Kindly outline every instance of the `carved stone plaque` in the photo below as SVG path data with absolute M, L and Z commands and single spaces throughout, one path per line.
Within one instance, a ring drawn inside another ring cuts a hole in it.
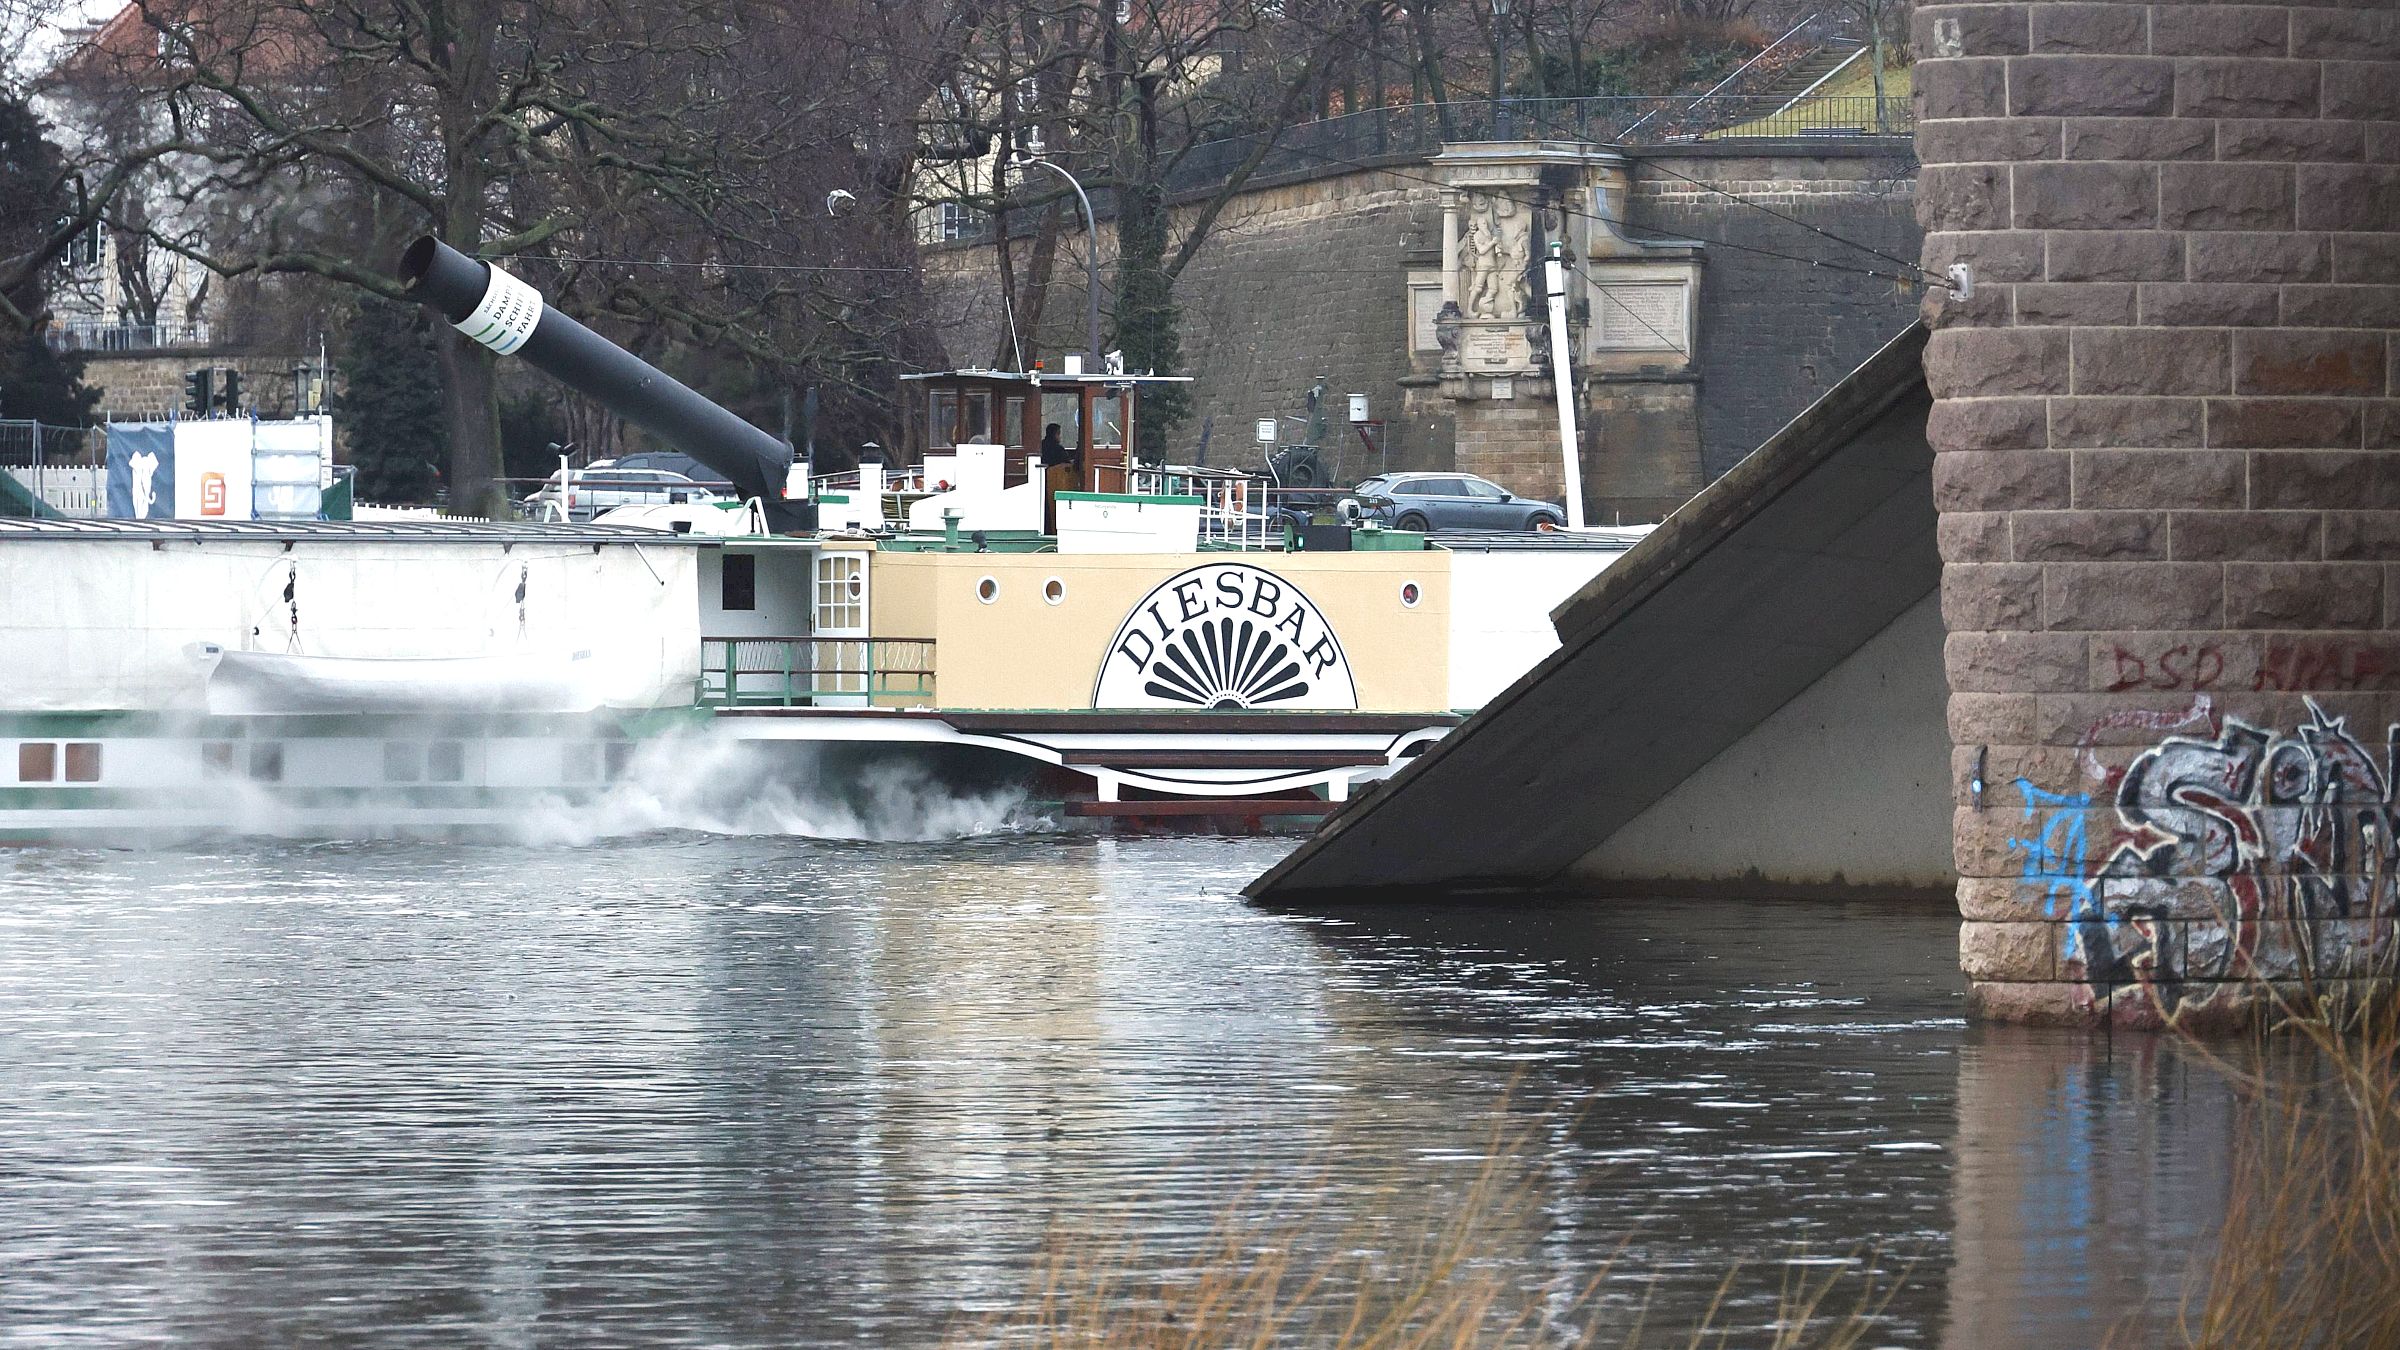
M 1518 344 L 1512 341 L 1512 334 L 1507 329 L 1484 328 L 1468 332 L 1463 343 L 1465 365 L 1482 368 L 1514 368 L 1522 363 L 1523 359 L 1516 350 Z
M 1591 301 L 1595 347 L 1624 350 L 1685 350 L 1689 346 L 1686 319 L 1686 284 L 1676 281 L 1660 282 L 1620 282 L 1599 284 Z

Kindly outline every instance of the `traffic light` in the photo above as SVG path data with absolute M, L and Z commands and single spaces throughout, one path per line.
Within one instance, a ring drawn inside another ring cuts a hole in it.
M 241 392 L 241 377 L 239 371 L 231 368 L 220 368 L 217 373 L 219 384 L 217 398 L 219 404 L 228 415 L 239 413 Z
M 184 409 L 197 416 L 206 416 L 213 406 L 212 383 L 213 371 L 207 367 L 188 371 L 184 377 L 185 398 Z

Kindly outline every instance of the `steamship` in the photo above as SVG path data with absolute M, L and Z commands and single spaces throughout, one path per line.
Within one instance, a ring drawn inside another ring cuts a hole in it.
M 785 445 L 598 336 L 501 270 L 423 238 L 401 260 L 410 294 L 494 352 L 526 361 L 706 464 L 736 486 L 736 500 L 620 508 L 591 523 L 298 519 L 302 513 L 235 509 L 205 435 L 179 437 L 172 467 L 111 448 L 109 517 L 0 519 L 0 843 L 248 830 L 328 835 L 510 827 L 543 810 L 600 811 L 645 768 L 739 748 L 804 790 L 905 764 L 958 787 L 1005 786 L 1061 817 L 1199 818 L 1225 827 L 1310 817 L 1401 766 L 1556 646 L 1546 615 L 1638 537 L 1639 530 L 1465 542 L 1366 525 L 1300 528 L 1267 509 L 1262 484 L 1241 474 L 1133 463 L 1141 394 L 1174 376 L 959 369 L 908 377 L 923 437 L 894 463 L 814 478 Z M 1055 482 L 1037 464 L 1041 428 L 1053 422 L 1082 460 L 1074 478 Z

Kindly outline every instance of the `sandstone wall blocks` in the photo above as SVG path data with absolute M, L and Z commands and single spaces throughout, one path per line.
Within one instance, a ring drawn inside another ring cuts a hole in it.
M 2058 927 L 2052 923 L 1992 923 L 1968 920 L 1962 921 L 1960 939 L 1960 962 L 1962 971 L 1972 980 L 2010 979 L 2047 980 L 2054 978 Z
M 2168 557 L 2181 561 L 2305 561 L 2325 557 L 2347 556 L 2334 553 L 2332 515 L 2306 511 L 2243 510 L 2171 511 L 2168 526 Z M 2246 461 L 2237 466 L 2246 479 Z M 2388 519 L 2376 512 L 2372 519 Z
M 2323 533 L 2323 556 L 2329 560 L 2400 562 L 2400 514 L 2375 511 L 2329 511 L 2321 514 Z
M 1946 720 L 1954 745 L 2026 744 L 2033 740 L 2038 713 L 2038 697 L 2029 693 L 2004 693 L 1961 691 L 1954 686 L 1946 707 Z
M 1919 122 L 2009 115 L 2007 61 L 1994 58 L 1939 58 L 1918 60 L 1912 69 L 1912 88 Z
M 2400 450 L 2400 397 L 2367 402 L 2364 409 L 2363 444 L 2369 450 Z M 2395 341 L 2391 372 L 2386 378 L 2395 391 L 2400 391 L 2400 341 Z
M 2030 27 L 2027 50 L 2036 54 L 2082 54 L 2145 53 L 2150 50 L 2149 19 L 2144 5 L 2097 3 L 2050 3 L 2034 5 L 2029 12 Z
M 2249 120 L 2231 119 L 2216 123 L 2217 157 L 2228 160 L 2252 159 L 2291 163 L 2313 161 L 2361 161 L 2366 159 L 2366 123 L 2351 121 Z
M 1956 231 L 1927 238 L 1923 264 L 1930 273 L 1942 274 L 1952 262 L 1967 261 L 1975 267 L 1979 283 L 2008 283 L 2043 280 L 2047 274 L 2047 239 L 2043 233 L 2030 231 L 1996 230 L 1988 231 Z M 2358 266 L 2388 265 L 2400 277 L 2400 257 L 2389 260 L 2369 259 L 2362 254 Z
M 2297 166 L 2299 228 L 2347 231 L 2390 231 L 2400 219 L 2400 164 L 2302 164 Z
M 2165 4 L 2152 7 L 2149 50 L 2160 55 L 2232 57 L 2283 57 L 2289 52 L 2289 11 L 2279 6 L 2242 7 Z
M 2244 56 L 2228 58 L 2183 58 L 2173 61 L 2173 107 L 2178 116 L 2240 118 L 2313 118 L 2319 115 L 2324 64 L 2311 60 L 2275 60 Z
M 2179 76 L 2176 61 L 2142 56 L 2067 56 L 2023 56 L 2006 61 L 2007 113 L 2012 116 L 2164 116 L 2176 107 Z M 1919 115 L 1931 117 L 1973 115 L 1965 112 L 1944 114 L 1925 107 Z
M 2388 328 L 2400 327 L 2400 284 L 2371 285 L 2354 283 L 2338 285 L 2289 285 L 2282 289 L 2281 316 L 2283 322 L 2293 326 Z
M 2251 508 L 2272 510 L 2345 509 L 2400 510 L 2400 475 L 2389 454 L 2359 450 L 2257 451 L 2246 456 Z
M 1940 605 L 1945 625 L 1952 631 L 2030 631 L 2043 628 L 2043 569 L 2039 565 L 2006 563 L 1985 564 L 1952 564 L 1944 566 L 1940 588 Z
M 1925 230 L 1956 231 L 2004 230 L 2011 227 L 2010 185 L 2006 165 L 1927 165 L 1921 172 L 1915 210 L 1920 224 Z
M 1913 48 L 1920 58 L 1989 57 L 2025 54 L 2029 44 L 2028 4 L 1945 5 L 1917 8 L 1911 15 L 1911 39 Z
M 2246 495 L 2245 466 L 2240 456 L 2205 450 L 2149 449 L 2081 449 L 2068 452 L 2072 462 L 2072 505 L 2079 509 L 2229 508 L 2244 505 Z
M 2080 688 L 2086 676 L 2086 654 L 2082 637 L 2072 633 L 1953 632 L 1945 638 L 1945 663 L 1953 693 L 2015 693 L 2069 692 Z
M 2203 231 L 2222 230 L 2269 231 L 2291 229 L 2295 217 L 2294 168 L 2285 164 L 2177 163 L 2160 166 L 2157 224 L 2166 229 Z
M 2063 120 L 2062 154 L 2069 160 L 2210 160 L 2217 156 L 2218 124 L 2212 120 L 2147 117 L 2072 117 Z M 1991 156 L 2023 161 L 2044 156 Z
M 2186 279 L 2185 234 L 2161 231 L 2102 231 L 2094 232 L 2062 232 L 2049 235 L 2046 242 L 2046 275 L 2051 281 L 2174 281 Z
M 2164 561 L 2166 557 L 2166 514 L 2156 511 L 2042 509 L 2019 506 L 2012 522 L 2012 543 L 2015 558 L 2020 561 Z M 2068 456 L 2050 455 L 2063 462 Z
M 2336 236 L 2282 232 L 2212 232 L 2192 236 L 2186 247 L 2187 275 L 2189 282 L 2248 283 L 2321 282 L 2333 279 L 2333 261 L 2336 250 Z
M 2062 140 L 2061 124 L 2054 120 L 2033 120 L 2005 117 L 1987 117 L 1925 122 L 1917 137 L 1917 151 L 1924 164 L 2019 162 L 2057 159 L 2061 156 Z M 2212 145 L 2214 132 L 2210 123 L 2198 123 L 2208 129 Z
M 1960 563 L 2006 562 L 2011 558 L 2009 517 L 2005 511 L 1955 512 L 1943 514 L 1937 519 L 1937 546 L 1946 565 Z
M 2112 695 L 2112 703 L 2097 710 L 2087 704 L 2069 705 L 2051 699 L 2037 725 L 2036 739 L 2056 740 L 2063 736 L 2080 745 L 2150 746 L 2163 731 L 2202 728 L 2210 708 L 2195 712 L 2191 694 L 2255 691 L 2261 687 L 2266 638 L 2254 633 L 2232 633 L 2216 628 L 2193 632 L 2145 630 L 2091 633 L 2087 638 L 2088 677 L 2085 693 Z M 2117 736 L 2104 736 L 2101 731 L 2114 728 Z M 2142 715 L 2128 717 L 2128 708 Z
M 2054 401 L 2040 397 L 1951 398 L 1935 405 L 1928 415 L 1927 438 L 1935 452 L 2043 448 L 2051 443 L 2051 411 Z M 2197 445 L 2201 405 L 2195 400 L 2191 406 L 2192 443 Z
M 2010 171 L 2012 209 L 2010 221 L 2016 228 L 2091 231 L 2145 230 L 2160 225 L 2161 166 L 2111 161 L 2030 163 L 2013 166 Z M 2211 170 L 2238 166 L 2210 165 Z
M 1937 453 L 1932 470 L 1932 492 L 1937 509 L 1944 512 L 1975 512 L 1995 510 L 2023 510 L 2030 504 L 2038 503 L 2062 509 L 2072 506 L 2072 465 L 2069 457 L 2046 450 L 2010 451 L 2004 450 Z
M 2068 393 L 2070 343 L 2067 329 L 1947 329 L 1931 334 L 1924 357 L 1928 382 L 1936 399 Z
M 2391 64 L 2383 61 L 2327 59 L 2322 64 L 2323 73 L 2321 115 L 2326 118 L 2376 120 L 2391 119 Z
M 2383 623 L 2382 567 L 2368 563 L 2317 562 L 2313 563 L 2225 563 L 2225 626 L 2238 629 L 2374 629 Z
M 2290 10 L 2290 56 L 2306 58 L 2400 62 L 2400 15 L 2387 8 L 2333 9 L 2307 6 Z
M 2025 283 L 2013 288 L 2015 323 L 2030 326 L 2132 325 L 2138 319 L 2136 283 Z
M 2137 627 L 2179 627 L 2212 628 L 2222 626 L 2227 615 L 2224 564 L 2159 562 L 2129 565 L 2121 563 L 2054 563 L 2041 567 L 2041 626 L 2052 631 L 2111 631 Z
M 2207 405 L 2207 444 L 2212 447 L 2243 449 L 2349 449 L 2363 446 L 2364 406 L 2359 400 L 2322 398 L 2211 398 Z M 2382 487 L 2365 484 L 2363 478 L 2352 484 L 2352 492 L 2370 491 L 2377 506 L 2386 501 Z M 2259 500 L 2255 460 L 2253 464 L 2253 505 L 2298 505 L 2303 503 Z M 2390 470 L 2371 467 L 2370 472 L 2380 478 Z M 2339 505 L 2344 503 L 2310 501 L 2306 505 Z M 2349 504 L 2358 504 L 2361 499 L 2354 496 Z
M 2047 399 L 2050 444 L 2059 447 L 2104 447 L 2197 448 L 2205 444 L 2205 403 L 2201 398 L 2149 396 L 2117 397 L 2091 396 Z
M 2072 389 L 2074 394 L 2125 395 L 2205 395 L 2231 392 L 2230 333 L 2205 330 L 2176 331 L 2136 328 L 2096 328 L 2073 330 L 2071 346 Z
M 2241 331 L 2234 333 L 2234 391 L 2238 394 L 2286 395 L 2377 396 L 2387 392 L 2387 339 L 2382 332 L 2313 329 Z

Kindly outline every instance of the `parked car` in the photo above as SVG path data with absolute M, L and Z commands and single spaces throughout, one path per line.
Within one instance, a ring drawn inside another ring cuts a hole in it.
M 1474 530 L 1529 530 L 1563 525 L 1566 516 L 1563 507 L 1549 501 L 1520 497 L 1478 476 L 1453 473 L 1407 473 L 1379 475 L 1360 481 L 1338 505 L 1342 516 L 1376 521 L 1393 528 L 1421 531 Z
M 656 470 L 680 475 L 722 496 L 732 496 L 735 488 L 731 482 L 690 455 L 675 451 L 643 451 L 618 457 L 611 466 L 618 469 Z
M 626 505 L 657 505 L 718 500 L 719 494 L 683 475 L 659 469 L 626 467 L 622 460 L 602 460 L 572 473 L 572 503 L 566 518 L 583 523 L 606 511 Z M 559 502 L 564 498 L 559 474 L 554 472 L 542 488 L 524 499 L 524 514 L 535 519 L 557 519 Z

